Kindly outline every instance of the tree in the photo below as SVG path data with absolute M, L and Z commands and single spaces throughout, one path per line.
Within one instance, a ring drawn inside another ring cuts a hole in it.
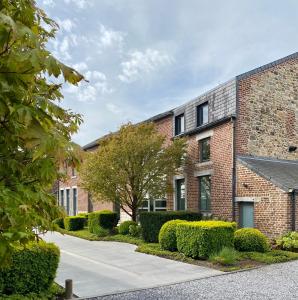
M 174 175 L 176 171 L 182 164 L 185 151 L 185 143 L 184 139 L 175 139 L 170 145 L 166 146 L 166 137 L 158 133 L 154 123 L 143 123 L 139 125 L 134 125 L 128 124 L 121 127 L 118 133 L 112 134 L 104 140 L 100 141 L 98 149 L 94 152 L 87 153 L 80 170 L 81 183 L 97 200 L 114 202 L 119 203 L 121 208 L 135 221 L 137 217 L 138 209 L 148 197 L 155 199 L 163 197 L 171 190 L 171 184 L 169 178 Z
M 49 193 L 54 182 L 62 176 L 58 167 L 61 161 L 66 160 L 75 163 L 77 158 L 74 152 L 77 147 L 71 143 L 71 135 L 76 132 L 82 120 L 80 115 L 71 112 L 60 107 L 62 80 L 76 85 L 84 77 L 71 68 L 58 61 L 45 47 L 48 40 L 54 38 L 58 25 L 52 20 L 48 18 L 44 11 L 38 8 L 34 0 L 1 0 L 0 5 L 0 265 L 7 261 L 13 243 L 24 243 L 37 237 L 36 233 L 51 229 L 53 219 L 62 215 L 62 211 L 57 207 L 55 197 Z

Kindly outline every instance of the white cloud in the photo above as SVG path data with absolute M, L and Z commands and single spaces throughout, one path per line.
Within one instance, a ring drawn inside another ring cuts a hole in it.
M 62 19 L 57 19 L 57 22 L 60 28 L 61 29 L 67 32 L 71 32 L 73 28 L 77 27 L 76 26 L 74 22 L 70 19 L 66 18 L 68 19 L 60 20 Z
M 112 103 L 107 103 L 106 106 L 107 109 L 114 114 L 118 115 L 121 114 L 121 111 L 118 106 Z
M 100 33 L 99 44 L 100 48 L 116 47 L 117 48 L 121 50 L 123 43 L 125 34 L 122 32 L 113 30 L 108 28 L 101 24 L 100 27 Z
M 55 2 L 52 0 L 43 0 L 42 3 L 42 4 L 46 6 L 53 7 L 55 6 Z
M 148 48 L 145 52 L 138 51 L 138 50 L 134 51 L 129 54 L 130 58 L 129 60 L 121 63 L 122 73 L 118 77 L 121 81 L 126 82 L 132 82 L 137 80 L 141 78 L 144 73 L 149 73 L 160 68 L 161 67 L 169 64 L 173 61 L 172 57 L 165 53 L 160 52 L 160 51 Z
M 89 0 L 65 0 L 63 1 L 67 4 L 76 5 L 78 8 L 83 9 L 87 7 L 87 6 L 91 6 L 92 4 L 93 3 Z

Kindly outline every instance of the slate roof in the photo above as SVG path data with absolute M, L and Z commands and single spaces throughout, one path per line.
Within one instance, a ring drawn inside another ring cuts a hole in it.
M 243 156 L 238 156 L 237 159 L 244 165 L 248 168 L 253 171 L 260 176 L 266 179 L 283 190 L 288 191 L 292 189 L 298 190 L 298 160 L 282 160 L 269 158 L 265 157 Z

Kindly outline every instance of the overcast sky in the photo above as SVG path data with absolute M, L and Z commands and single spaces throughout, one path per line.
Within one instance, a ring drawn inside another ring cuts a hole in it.
M 120 125 L 128 121 L 137 122 L 182 104 L 211 88 L 253 68 L 298 51 L 298 0 L 293 0 L 168 0 L 37 0 L 38 4 L 61 26 L 56 40 L 47 45 L 57 58 L 79 70 L 90 81 L 77 87 L 65 86 L 63 90 L 65 98 L 62 105 L 84 115 L 84 122 L 79 131 L 73 138 L 78 144 L 83 145 L 111 131 L 118 129 Z

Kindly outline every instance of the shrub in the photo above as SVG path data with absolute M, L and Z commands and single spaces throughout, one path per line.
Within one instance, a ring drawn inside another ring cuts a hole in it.
M 71 217 L 66 217 L 64 220 L 64 226 L 66 230 L 71 231 L 75 231 L 83 229 L 85 224 L 85 218 L 80 216 L 69 216 Z
M 63 229 L 64 229 L 64 218 L 58 218 L 54 220 L 53 219 L 53 223 L 57 225 L 59 227 Z
M 269 243 L 267 237 L 257 229 L 251 228 L 244 228 L 237 230 L 235 233 L 234 242 L 235 248 L 239 251 L 248 251 L 265 252 L 269 250 Z
M 178 219 L 177 220 L 173 220 L 169 221 L 162 225 L 162 226 L 159 233 L 159 243 L 162 249 L 172 251 L 176 251 L 177 249 L 177 245 L 176 230 L 177 224 L 178 224 L 185 221 Z
M 93 234 L 97 235 L 99 237 L 104 237 L 109 235 L 110 234 L 110 230 L 108 229 L 103 228 L 100 226 L 95 226 L 94 229 Z
M 198 221 L 202 219 L 202 214 L 197 212 L 177 211 L 166 211 L 162 212 L 142 212 L 140 215 L 140 222 L 142 229 L 142 233 L 143 237 L 146 242 L 158 242 L 158 238 L 159 232 L 163 224 L 171 220 L 178 219 L 190 221 Z
M 210 261 L 214 263 L 218 263 L 225 266 L 228 265 L 234 265 L 237 261 L 239 257 L 239 255 L 237 251 L 234 248 L 224 247 L 221 251 L 215 254 L 212 254 L 209 258 Z
M 141 237 L 142 233 L 142 229 L 141 226 L 137 225 L 130 225 L 129 228 L 129 235 L 133 236 L 134 237 Z
M 77 215 L 77 216 L 84 217 L 85 218 L 85 222 L 84 226 L 87 226 L 88 224 L 88 217 L 89 213 L 80 213 L 78 214 Z
M 98 228 L 100 227 L 109 231 L 111 231 L 117 225 L 118 221 L 118 217 L 117 213 L 107 210 L 101 210 L 103 211 L 98 211 L 90 213 L 89 212 L 88 219 L 88 228 L 90 232 L 96 234 L 99 232 L 105 232 Z
M 52 285 L 55 277 L 58 266 L 60 253 L 58 247 L 51 243 L 41 242 L 30 242 L 24 247 L 19 246 L 14 248 L 13 251 L 10 265 L 0 270 L 0 294 L 18 294 L 25 295 L 29 293 L 40 293 L 47 292 Z
M 281 249 L 296 252 L 298 252 L 298 232 L 292 231 L 294 232 L 291 232 L 287 233 L 278 239 L 277 239 L 276 243 Z
M 120 224 L 118 230 L 119 230 L 119 234 L 121 234 L 125 235 L 129 234 L 129 226 L 132 225 L 136 225 L 138 224 L 134 221 L 132 221 L 128 220 L 130 221 L 125 221 Z
M 178 251 L 190 257 L 195 258 L 208 258 L 211 254 L 219 252 L 223 247 L 233 247 L 233 243 L 234 233 L 236 227 L 235 223 L 220 221 L 201 221 L 197 222 L 184 222 L 177 225 L 176 233 L 177 237 L 177 245 Z

